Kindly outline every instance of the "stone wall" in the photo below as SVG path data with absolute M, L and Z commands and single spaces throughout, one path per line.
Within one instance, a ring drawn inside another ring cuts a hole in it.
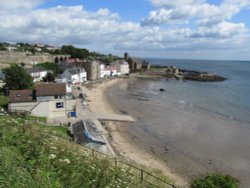
M 37 54 L 33 55 L 29 53 L 23 52 L 14 52 L 4 51 L 0 51 L 0 68 L 8 67 L 10 63 L 15 63 L 19 64 L 24 63 L 27 67 L 31 67 L 34 63 L 53 62 L 55 62 L 55 58 L 57 57 L 58 59 L 63 58 L 69 58 L 70 56 L 71 55 L 67 55 L 55 54 L 56 55 L 48 54 Z

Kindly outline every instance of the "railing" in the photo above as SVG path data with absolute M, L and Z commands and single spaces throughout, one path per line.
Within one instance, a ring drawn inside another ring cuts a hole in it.
M 147 188 L 151 187 L 160 188 L 178 188 L 173 184 L 168 182 L 148 172 L 143 169 L 124 161 L 120 160 L 117 158 L 111 157 L 108 155 L 100 152 L 92 148 L 82 145 L 77 144 L 71 140 L 63 137 L 46 132 L 45 134 L 62 139 L 72 144 L 73 143 L 84 148 L 84 150 L 88 152 L 93 157 L 104 157 L 108 159 L 112 164 L 115 169 L 122 169 L 120 168 L 126 169 L 129 175 L 134 176 L 137 180 L 138 181 L 129 182 L 139 188 Z
M 94 149 L 88 147 L 84 145 L 80 145 L 83 147 L 89 152 L 91 153 L 92 157 L 97 157 L 101 156 L 109 158 L 112 162 L 115 168 L 123 168 L 132 170 L 132 172 L 130 172 L 130 175 L 132 175 L 136 177 L 138 181 L 136 184 L 136 185 L 140 185 L 142 187 L 151 187 L 162 188 L 160 187 L 169 188 L 176 188 L 176 186 L 175 185 L 164 180 L 148 172 L 141 168 L 139 168 L 133 165 L 126 162 L 122 161 L 117 158 L 113 158 L 109 156 Z

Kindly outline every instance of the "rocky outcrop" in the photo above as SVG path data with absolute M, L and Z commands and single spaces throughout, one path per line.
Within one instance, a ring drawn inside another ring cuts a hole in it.
M 214 74 L 206 73 L 202 72 L 204 73 L 196 72 L 187 72 L 183 75 L 183 79 L 186 80 L 198 81 L 203 82 L 215 82 L 222 81 L 226 80 L 226 78 Z
M 197 81 L 204 82 L 212 82 L 223 81 L 227 79 L 223 77 L 215 74 L 204 72 L 192 71 L 186 70 L 182 70 L 172 66 L 171 66 L 167 68 L 165 72 L 166 72 L 166 75 L 164 75 L 168 78 L 178 79 L 187 80 Z

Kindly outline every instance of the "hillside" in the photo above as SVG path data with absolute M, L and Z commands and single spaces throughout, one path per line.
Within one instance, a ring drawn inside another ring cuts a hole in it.
M 138 187 L 141 182 L 130 169 L 115 165 L 110 159 L 104 156 L 93 155 L 94 153 L 89 152 L 81 146 L 69 141 L 70 138 L 67 135 L 67 128 L 63 127 L 49 126 L 43 124 L 43 119 L 38 120 L 35 118 L 3 116 L 0 116 L 0 187 L 16 187 L 20 188 L 25 187 L 75 187 L 77 188 L 82 187 L 86 188 L 91 187 Z M 152 187 L 149 185 L 143 185 L 143 187 Z M 163 185 L 159 185 L 159 187 L 166 187 Z

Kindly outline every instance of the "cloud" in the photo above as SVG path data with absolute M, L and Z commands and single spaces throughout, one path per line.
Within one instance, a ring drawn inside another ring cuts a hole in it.
M 250 6 L 250 1 L 248 0 L 224 0 L 223 4 L 226 5 L 232 6 L 236 6 L 240 8 L 249 8 Z
M 158 25 L 166 23 L 167 24 L 172 24 L 189 23 L 189 20 L 193 18 L 205 18 L 221 14 L 221 15 L 225 15 L 221 12 L 220 8 L 213 5 L 205 4 L 196 4 L 195 6 L 191 4 L 188 4 L 184 6 L 180 6 L 173 8 L 168 9 L 166 8 L 161 8 L 150 12 L 149 16 L 143 19 L 141 24 L 144 26 L 147 25 Z
M 222 3 L 218 6 L 210 4 L 204 1 L 194 0 L 174 1 L 168 2 L 170 1 L 156 0 L 151 0 L 152 5 L 157 5 L 157 9 L 150 12 L 148 16 L 142 20 L 142 25 L 153 25 L 179 23 L 189 23 L 188 19 L 189 20 L 197 20 L 202 23 L 207 22 L 207 24 L 213 24 L 215 20 L 219 21 L 223 21 L 231 19 L 235 15 L 240 12 L 240 8 L 244 8 L 250 4 L 248 0 L 237 0 L 236 4 L 233 0 L 227 0 Z M 211 22 L 205 20 L 214 20 Z
M 167 8 L 178 7 L 188 5 L 200 4 L 205 1 L 201 0 L 176 0 L 172 1 L 162 0 L 150 0 L 150 1 L 152 4 L 153 5 L 156 7 L 163 7 Z
M 244 24 L 240 23 L 241 24 L 236 24 L 228 22 L 222 22 L 209 28 L 207 27 L 200 27 L 191 34 L 190 36 L 194 38 L 216 38 L 218 39 L 231 38 L 237 35 L 241 35 L 241 34 L 246 32 L 247 30 Z
M 24 11 L 29 10 L 37 6 L 43 2 L 45 1 L 43 0 L 1 0 L 0 3 L 0 8 L 1 12 L 26 12 Z
M 5 0 L 0 2 L 0 41 L 26 42 L 35 43 L 40 42 L 57 45 L 71 44 L 106 53 L 115 53 L 122 54 L 126 51 L 133 55 L 154 56 L 160 55 L 179 54 L 191 54 L 195 51 L 203 51 L 203 54 L 214 49 L 224 51 L 230 50 L 234 47 L 240 49 L 246 48 L 247 41 L 250 41 L 246 34 L 248 31 L 246 27 L 243 23 L 234 23 L 230 22 L 230 18 L 239 12 L 242 7 L 246 8 L 249 4 L 245 1 L 239 1 L 237 6 L 228 0 L 218 6 L 209 4 L 204 1 L 196 0 L 177 0 L 173 1 L 157 0 L 150 0 L 157 9 L 150 11 L 149 16 L 144 19 L 145 23 L 143 26 L 140 22 L 127 21 L 123 21 L 119 14 L 112 12 L 106 8 L 101 8 L 96 11 L 88 11 L 82 6 L 57 6 L 49 8 L 38 8 L 45 1 L 39 0 Z M 192 28 L 189 24 L 193 24 Z

